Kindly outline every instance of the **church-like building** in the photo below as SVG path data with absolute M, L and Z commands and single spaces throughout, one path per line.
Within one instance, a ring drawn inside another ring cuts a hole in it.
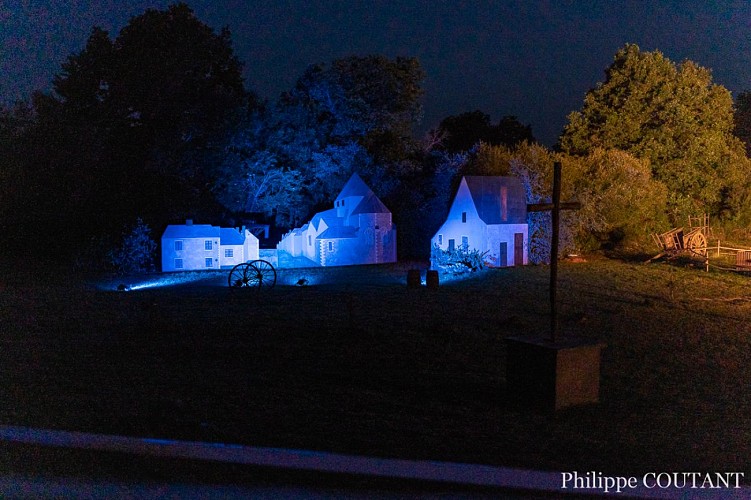
M 396 262 L 396 230 L 391 213 L 359 176 L 355 172 L 344 186 L 334 203 L 334 208 L 316 214 L 310 222 L 285 234 L 277 246 L 278 252 L 285 252 L 292 257 L 304 257 L 314 265 L 327 266 L 334 266 Z
M 528 264 L 529 230 L 527 220 L 527 208 L 524 188 L 520 180 L 514 177 L 500 176 L 464 176 L 461 181 L 445 222 L 431 239 L 432 245 L 446 251 L 452 252 L 457 249 L 476 250 L 486 253 L 487 264 L 495 267 L 518 266 Z

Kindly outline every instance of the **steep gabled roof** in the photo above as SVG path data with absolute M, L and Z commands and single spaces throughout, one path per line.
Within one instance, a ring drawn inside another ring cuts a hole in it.
M 245 234 L 242 232 L 232 228 L 220 228 L 220 245 L 243 245 L 245 241 Z
M 488 225 L 497 224 L 525 224 L 527 215 L 526 202 L 526 195 L 521 181 L 517 177 L 503 176 L 464 176 L 465 180 L 469 189 L 474 204 L 480 218 Z M 506 192 L 505 221 L 502 215 L 503 211 L 501 194 L 504 188 Z
M 361 200 L 351 214 L 372 213 L 391 213 L 388 209 L 372 191 L 368 195 Z
M 364 197 L 372 194 L 372 190 L 367 186 L 357 173 L 354 172 L 342 189 L 336 200 L 337 201 L 347 197 L 360 196 Z
M 212 238 L 220 236 L 220 228 L 216 226 L 201 224 L 190 224 L 186 225 L 168 225 L 161 238 L 201 238 L 208 237 Z
M 335 209 L 329 209 L 322 212 L 316 213 L 311 220 L 310 223 L 318 232 L 320 226 L 320 222 L 324 221 L 328 227 L 339 225 L 343 223 L 341 218 L 337 216 Z
M 358 228 L 350 226 L 335 226 L 329 228 L 319 235 L 317 239 L 332 239 L 351 238 L 355 237 L 358 230 Z

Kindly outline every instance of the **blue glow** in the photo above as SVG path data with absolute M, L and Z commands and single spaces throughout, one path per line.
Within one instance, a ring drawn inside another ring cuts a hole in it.
M 302 262 L 304 266 L 316 265 L 326 267 L 396 262 L 396 228 L 392 222 L 392 214 L 388 209 L 355 172 L 335 200 L 333 208 L 317 213 L 308 223 L 285 234 L 277 246 L 278 252 L 287 254 L 289 262 Z
M 226 286 L 226 273 L 223 271 L 211 273 L 200 272 L 172 273 L 160 275 L 137 277 L 132 277 L 125 281 L 121 280 L 102 283 L 98 285 L 99 289 L 108 291 L 127 292 L 166 287 L 175 286 L 202 281 L 212 281 L 216 278 L 221 277 L 225 279 L 224 283 Z M 217 284 L 221 283 L 217 279 Z
M 299 287 L 307 287 L 316 285 L 321 283 L 320 272 L 307 272 L 303 269 L 295 269 L 293 273 L 291 270 L 278 274 L 277 284 Z

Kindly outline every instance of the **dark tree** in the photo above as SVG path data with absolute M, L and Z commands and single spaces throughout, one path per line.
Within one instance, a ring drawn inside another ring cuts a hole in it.
M 503 116 L 497 125 L 492 125 L 490 116 L 478 110 L 450 116 L 442 120 L 438 128 L 444 135 L 443 144 L 443 149 L 448 152 L 453 153 L 468 151 L 477 144 L 481 142 L 491 145 L 513 148 L 524 141 L 535 142 L 530 126 L 521 124 L 515 116 Z
M 242 65 L 233 53 L 229 31 L 225 27 L 219 35 L 195 17 L 188 5 L 180 3 L 169 7 L 166 11 L 149 10 L 131 20 L 114 42 L 114 61 L 108 85 L 108 99 L 116 115 L 124 120 L 130 132 L 151 151 L 159 151 L 164 157 L 154 161 L 179 161 L 184 150 L 205 145 L 218 132 L 222 133 L 228 117 L 244 103 L 245 95 L 241 73 Z
M 530 125 L 524 125 L 514 116 L 503 116 L 497 125 L 491 129 L 488 139 L 489 144 L 500 146 L 505 146 L 512 149 L 525 141 L 531 143 L 536 142 Z
M 746 150 L 746 155 L 751 156 L 751 91 L 743 91 L 735 98 L 734 113 L 734 134 L 744 143 Z
M 443 118 L 438 128 L 446 134 L 443 143 L 443 149 L 449 152 L 454 153 L 464 151 L 468 151 L 480 141 L 486 141 L 491 127 L 490 116 L 478 110 L 477 110 Z
M 117 230 L 140 215 L 152 224 L 187 216 L 214 213 L 219 209 L 209 192 L 210 177 L 204 165 L 218 156 L 225 145 L 227 132 L 255 101 L 243 88 L 241 64 L 233 54 L 229 32 L 225 29 L 218 34 L 195 17 L 190 8 L 180 2 L 163 11 L 151 10 L 133 18 L 113 41 L 103 29 L 94 27 L 83 50 L 69 57 L 54 80 L 52 95 L 38 94 L 34 97 L 35 123 L 24 135 L 25 148 L 35 153 L 24 160 L 29 184 L 37 200 L 32 209 L 38 224 L 54 221 L 63 238 L 78 240 L 96 232 Z

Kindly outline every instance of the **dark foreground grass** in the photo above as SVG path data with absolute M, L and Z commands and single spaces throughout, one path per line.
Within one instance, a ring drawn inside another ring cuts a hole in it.
M 741 471 L 751 478 L 751 281 L 745 277 L 660 264 L 642 265 L 598 258 L 582 263 L 562 263 L 559 293 L 563 333 L 607 342 L 603 357 L 600 404 L 544 415 L 508 406 L 506 399 L 504 336 L 543 332 L 547 324 L 547 267 L 490 270 L 469 280 L 442 285 L 439 290 L 407 290 L 405 266 L 350 268 L 337 276 L 338 283 L 304 287 L 280 286 L 262 294 L 231 294 L 220 277 L 213 282 L 120 293 L 95 289 L 89 280 L 64 272 L 4 264 L 0 277 L 0 423 L 92 432 L 302 448 L 379 456 L 457 461 L 565 471 L 597 470 L 610 475 L 635 475 L 651 471 Z

